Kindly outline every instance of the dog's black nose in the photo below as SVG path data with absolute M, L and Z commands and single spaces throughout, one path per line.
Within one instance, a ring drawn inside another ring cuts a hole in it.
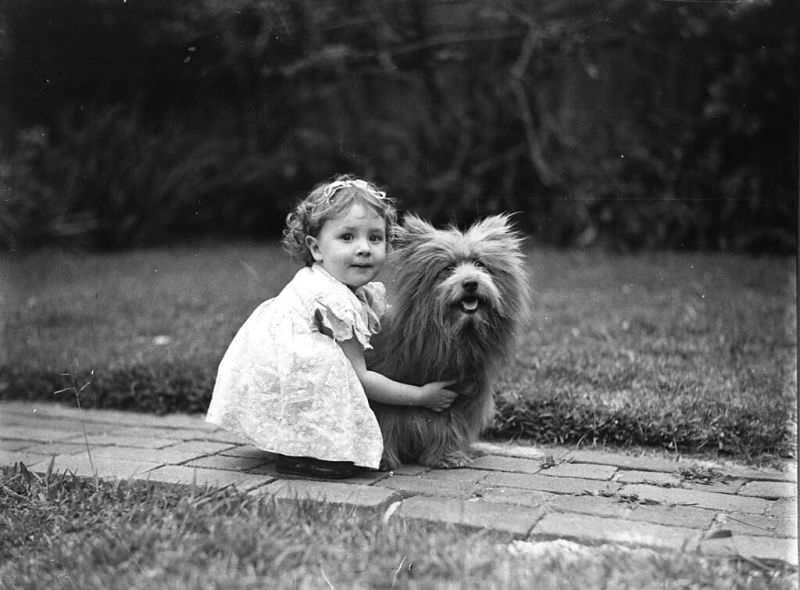
M 470 292 L 470 293 L 476 291 L 478 286 L 478 281 L 476 280 L 466 280 L 462 282 L 462 285 L 465 291 Z

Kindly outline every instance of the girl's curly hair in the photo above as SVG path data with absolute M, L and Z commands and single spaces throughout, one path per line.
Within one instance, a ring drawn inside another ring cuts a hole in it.
M 395 237 L 395 230 L 397 222 L 397 213 L 393 200 L 372 183 L 349 175 L 340 175 L 331 181 L 318 184 L 287 216 L 282 241 L 283 248 L 293 257 L 307 266 L 313 265 L 314 260 L 306 244 L 306 236 L 317 236 L 324 223 L 345 211 L 355 202 L 361 202 L 375 210 L 385 220 L 387 244 L 391 244 Z

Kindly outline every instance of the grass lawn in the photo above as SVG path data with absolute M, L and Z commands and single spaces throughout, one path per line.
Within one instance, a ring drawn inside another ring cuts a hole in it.
M 47 588 L 125 589 L 136 588 L 391 588 L 535 588 L 539 589 L 604 588 L 626 589 L 703 587 L 711 589 L 762 588 L 796 588 L 798 574 L 790 569 L 761 570 L 744 563 L 701 558 L 692 553 L 662 553 L 605 546 L 597 548 L 566 546 L 566 550 L 543 552 L 560 544 L 517 543 L 503 536 L 389 520 L 384 524 L 381 514 L 354 513 L 346 508 L 305 503 L 277 504 L 229 490 L 219 491 L 163 486 L 141 482 L 104 482 L 61 474 L 34 475 L 17 467 L 0 469 L 0 587 L 17 590 Z
M 635 255 L 530 249 L 529 259 L 534 296 L 532 318 L 496 388 L 499 412 L 489 435 L 505 438 L 524 437 L 538 442 L 592 445 L 654 445 L 680 452 L 719 452 L 746 459 L 793 455 L 796 398 L 795 263 L 794 259 L 713 254 L 650 253 Z M 275 244 L 224 244 L 103 254 L 55 252 L 0 256 L 0 283 L 4 322 L 0 352 L 0 398 L 58 399 L 74 404 L 69 393 L 53 394 L 70 383 L 78 387 L 90 381 L 81 398 L 83 405 L 154 412 L 205 411 L 219 360 L 236 330 L 259 302 L 275 294 L 297 269 Z M 391 291 L 390 272 L 384 277 Z

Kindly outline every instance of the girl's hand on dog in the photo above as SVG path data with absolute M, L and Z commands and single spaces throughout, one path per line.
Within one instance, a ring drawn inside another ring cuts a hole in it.
M 455 383 L 455 380 L 431 382 L 420 387 L 421 395 L 420 405 L 436 412 L 441 412 L 450 406 L 458 395 L 458 393 L 445 388 Z

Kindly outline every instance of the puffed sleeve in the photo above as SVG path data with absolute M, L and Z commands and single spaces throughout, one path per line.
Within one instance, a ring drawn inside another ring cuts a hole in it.
M 367 314 L 361 302 L 354 296 L 349 298 L 337 297 L 335 292 L 318 296 L 315 301 L 314 318 L 316 326 L 320 331 L 338 341 L 345 341 L 355 337 L 364 348 L 371 348 L 369 341 L 371 334 L 369 328 Z
M 318 294 L 314 302 L 314 322 L 319 331 L 337 341 L 345 341 L 355 337 L 364 349 L 371 349 L 370 337 L 380 331 L 381 327 L 380 319 L 387 309 L 385 285 L 379 282 L 371 282 L 358 289 L 355 293 L 334 289 Z

